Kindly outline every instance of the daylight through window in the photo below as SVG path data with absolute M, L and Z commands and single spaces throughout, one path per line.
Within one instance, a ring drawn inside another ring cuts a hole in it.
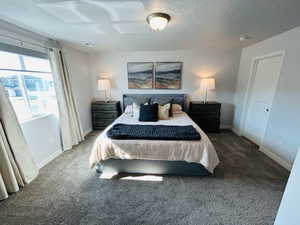
M 18 55 L 18 54 L 0 51 L 0 81 L 4 87 L 17 115 L 20 122 L 48 114 L 57 114 L 57 105 L 54 84 L 49 61 L 48 59 L 39 58 L 28 56 Z

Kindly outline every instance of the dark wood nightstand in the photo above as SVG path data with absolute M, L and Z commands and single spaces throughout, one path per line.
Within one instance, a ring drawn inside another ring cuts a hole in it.
M 97 101 L 92 103 L 92 119 L 93 129 L 96 130 L 102 130 L 104 129 L 114 121 L 117 117 L 121 115 L 121 109 L 120 102 L 118 101 L 113 101 L 107 102 L 101 101 Z
M 215 102 L 206 102 L 208 103 L 200 102 L 199 102 L 194 101 L 190 102 L 189 114 L 193 121 L 198 124 L 198 125 L 203 131 L 208 132 L 219 132 L 220 130 L 220 117 L 221 103 Z

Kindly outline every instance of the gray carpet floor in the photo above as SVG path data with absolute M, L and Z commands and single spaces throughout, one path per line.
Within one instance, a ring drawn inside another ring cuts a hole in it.
M 288 176 L 287 171 L 258 151 L 256 146 L 245 139 L 237 136 L 228 130 L 221 133 L 209 135 L 217 150 L 221 161 L 214 176 L 206 177 L 191 177 L 163 176 L 161 182 L 155 181 L 125 180 L 119 178 L 109 179 L 100 179 L 98 174 L 88 168 L 88 159 L 90 148 L 97 133 L 91 134 L 87 140 L 72 150 L 64 153 L 41 170 L 39 176 L 36 180 L 16 194 L 11 195 L 8 199 L 0 202 L 0 225 L 32 225 L 39 224 L 43 225 L 66 224 L 95 225 L 117 224 L 128 225 L 147 224 L 156 225 L 161 224 L 208 225 L 273 225 Z

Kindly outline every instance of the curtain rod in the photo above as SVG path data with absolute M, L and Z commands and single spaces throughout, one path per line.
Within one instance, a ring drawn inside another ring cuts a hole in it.
M 21 46 L 22 46 L 24 42 L 25 43 L 35 46 L 43 48 L 47 50 L 53 50 L 53 48 L 49 47 L 39 44 L 37 44 L 33 42 L 27 41 L 23 41 L 25 40 L 20 39 L 7 35 L 0 34 L 0 36 L 4 37 L 5 38 L 12 39 L 12 40 L 20 42 Z

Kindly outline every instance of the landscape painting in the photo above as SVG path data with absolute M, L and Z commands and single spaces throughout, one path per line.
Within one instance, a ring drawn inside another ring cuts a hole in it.
M 155 88 L 158 89 L 180 89 L 181 87 L 182 62 L 158 62 L 157 64 L 156 62 L 155 75 Z
M 144 63 L 129 63 L 127 64 L 128 74 L 128 88 L 131 89 L 152 89 L 153 87 L 153 80 L 154 64 L 150 62 L 146 62 Z

